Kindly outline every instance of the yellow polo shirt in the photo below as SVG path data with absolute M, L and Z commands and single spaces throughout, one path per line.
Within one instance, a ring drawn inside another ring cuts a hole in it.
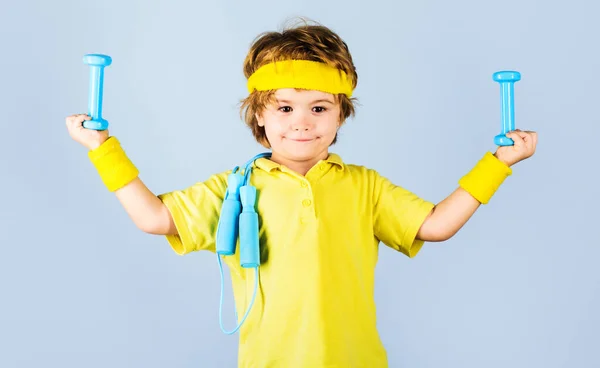
M 379 368 L 388 367 L 387 357 L 376 327 L 376 308 L 374 300 L 374 275 L 380 242 L 413 258 L 424 243 L 415 239 L 418 230 L 434 205 L 403 188 L 395 185 L 372 169 L 344 163 L 338 155 L 331 153 L 328 159 L 320 161 L 304 177 L 265 158 L 257 159 L 252 171 L 251 182 L 259 192 L 257 203 L 261 252 L 260 283 L 253 308 L 239 332 L 239 368 L 311 368 L 358 367 Z M 169 244 L 180 255 L 199 250 L 215 251 L 215 237 L 221 205 L 227 186 L 228 171 L 213 176 L 186 189 L 159 195 L 172 213 L 179 235 L 167 237 Z M 242 318 L 254 291 L 254 269 L 240 268 L 238 244 L 236 255 L 223 258 L 231 273 L 237 313 Z

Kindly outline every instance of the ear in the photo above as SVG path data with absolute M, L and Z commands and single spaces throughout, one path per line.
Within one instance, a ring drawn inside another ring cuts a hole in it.
M 260 114 L 256 113 L 255 116 L 256 119 L 259 127 L 264 127 L 264 120 Z

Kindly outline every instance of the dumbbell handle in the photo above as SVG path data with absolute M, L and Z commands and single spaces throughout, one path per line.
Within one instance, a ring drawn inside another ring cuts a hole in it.
M 104 68 L 112 64 L 112 60 L 110 56 L 99 54 L 88 54 L 83 57 L 84 63 L 90 66 L 89 90 L 88 95 L 88 113 L 92 119 L 84 122 L 84 127 L 89 129 L 100 130 L 104 130 L 108 128 L 108 121 L 102 117 L 102 111 L 104 88 Z
M 513 140 L 507 137 L 506 138 L 506 133 L 515 130 L 514 90 L 514 83 L 521 79 L 520 73 L 515 71 L 500 71 L 493 74 L 493 80 L 499 83 L 500 87 L 501 107 L 501 130 L 500 134 L 496 135 L 494 139 L 495 144 L 501 146 L 510 146 L 514 144 Z

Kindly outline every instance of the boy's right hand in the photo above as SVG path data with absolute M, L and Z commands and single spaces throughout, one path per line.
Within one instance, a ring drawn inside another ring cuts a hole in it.
M 89 129 L 83 127 L 83 122 L 87 120 L 91 120 L 91 117 L 85 114 L 79 114 L 75 115 L 69 116 L 66 119 L 66 125 L 69 133 L 72 139 L 81 144 L 90 150 L 94 150 L 107 140 L 109 136 L 108 130 L 101 131 Z

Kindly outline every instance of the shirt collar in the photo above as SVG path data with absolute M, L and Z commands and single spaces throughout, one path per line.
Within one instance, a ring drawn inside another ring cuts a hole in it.
M 282 165 L 278 164 L 279 163 L 274 162 L 267 158 L 260 158 L 255 161 L 255 166 L 263 170 L 270 172 L 275 169 L 280 169 Z M 342 159 L 339 155 L 334 153 L 330 153 L 327 159 L 325 159 L 318 162 L 317 165 L 322 162 L 327 163 L 331 165 L 337 165 L 342 171 L 344 168 L 344 164 Z

